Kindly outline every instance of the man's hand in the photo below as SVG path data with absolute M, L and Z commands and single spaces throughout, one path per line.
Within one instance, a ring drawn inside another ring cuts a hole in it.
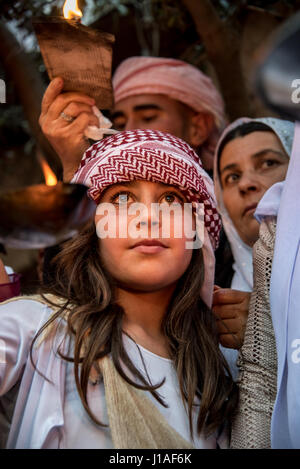
M 89 143 L 84 134 L 85 129 L 90 125 L 94 125 L 98 126 L 98 120 L 92 110 L 92 106 L 96 103 L 93 99 L 81 93 L 73 92 L 62 92 L 63 86 L 63 79 L 58 77 L 51 81 L 43 97 L 39 122 L 43 132 L 61 159 L 64 173 L 64 180 L 67 182 L 71 180 L 78 167 L 84 152 L 89 147 Z M 73 118 L 68 120 L 65 118 Z
M 219 335 L 219 340 L 222 346 L 230 348 L 238 349 L 243 345 L 244 337 L 247 320 L 250 297 L 250 293 L 236 290 L 227 289 L 223 289 L 219 287 L 215 287 L 213 297 L 213 302 L 212 309 L 217 319 L 217 324 Z

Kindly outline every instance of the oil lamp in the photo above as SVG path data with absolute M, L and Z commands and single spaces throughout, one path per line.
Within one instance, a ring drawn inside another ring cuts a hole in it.
M 0 240 L 5 246 L 20 249 L 38 249 L 57 244 L 75 235 L 92 217 L 96 208 L 95 204 L 87 195 L 88 188 L 84 185 L 58 182 L 55 175 L 47 164 L 45 160 L 42 160 L 42 166 L 45 176 L 46 184 L 38 184 L 15 190 L 5 192 L 0 195 Z
M 84 226 L 93 215 L 96 207 L 94 202 L 87 195 L 87 186 L 58 181 L 43 158 L 41 164 L 45 174 L 46 184 L 34 185 L 0 194 L 0 240 L 5 246 L 14 248 L 27 249 L 33 248 L 38 249 L 57 244 L 75 235 L 80 228 Z M 46 17 L 34 19 L 33 24 L 47 71 L 50 79 L 59 76 L 64 80 L 64 91 L 77 91 L 82 92 L 94 98 L 97 108 L 104 110 L 111 108 L 113 101 L 111 78 L 112 50 L 113 35 L 95 30 L 81 24 L 80 19 L 82 14 L 77 5 L 77 0 L 67 0 L 64 5 L 64 17 Z

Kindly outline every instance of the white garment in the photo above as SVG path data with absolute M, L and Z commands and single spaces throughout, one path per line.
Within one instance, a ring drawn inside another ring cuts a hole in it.
M 147 372 L 152 384 L 157 384 L 165 378 L 164 384 L 157 390 L 169 408 L 163 406 L 147 391 L 147 396 L 158 408 L 169 424 L 184 438 L 188 441 L 192 441 L 190 435 L 188 416 L 179 392 L 178 379 L 171 360 L 158 356 L 134 342 L 124 335 L 123 337 L 125 348 L 131 360 L 147 380 L 140 353 L 144 360 Z M 95 449 L 100 448 L 109 449 L 113 447 L 109 428 L 102 428 L 96 425 L 89 417 L 83 407 L 76 388 L 72 362 L 67 365 L 66 382 L 66 390 L 64 408 L 65 423 L 64 428 L 64 436 L 60 448 L 90 448 Z M 105 392 L 103 382 L 93 386 L 90 402 L 91 407 L 97 418 L 103 423 L 108 424 L 108 417 L 105 399 Z M 195 447 L 199 449 L 216 448 L 216 438 L 212 436 L 208 439 L 196 437 L 194 443 Z M 196 429 L 197 412 L 196 410 L 193 422 Z M 223 439 L 222 446 L 225 443 Z
M 235 229 L 232 229 L 233 226 L 229 227 L 230 226 L 225 224 L 227 227 L 226 231 L 227 235 L 231 231 L 231 235 L 229 236 L 234 262 L 232 267 L 234 271 L 234 273 L 231 284 L 231 288 L 235 290 L 243 291 L 247 292 L 251 292 L 253 288 L 253 275 L 252 252 L 252 248 L 244 243 L 240 238 L 237 233 Z
M 14 272 L 12 268 L 8 266 L 5 266 L 5 270 L 8 275 L 15 273 Z
M 277 372 L 277 394 L 271 424 L 271 438 L 272 448 L 279 449 L 300 449 L 300 395 L 299 391 L 300 375 L 300 362 L 299 358 L 300 330 L 299 310 L 300 300 L 299 288 L 300 278 L 300 218 L 299 189 L 300 167 L 300 123 L 296 122 L 295 133 L 291 161 L 287 173 L 285 182 L 271 187 L 265 194 L 256 210 L 256 216 L 260 220 L 267 216 L 273 215 L 277 216 L 277 225 L 270 288 L 270 302 L 272 318 L 274 328 L 278 361 Z
M 16 405 L 7 448 L 112 448 L 109 429 L 98 428 L 85 413 L 76 389 L 72 367 L 55 353 L 57 346 L 61 341 L 62 335 L 58 336 L 53 346 L 45 340 L 33 355 L 38 370 L 44 372 L 51 382 L 46 381 L 37 371 L 32 368 L 28 354 L 32 339 L 41 326 L 46 322 L 52 312 L 50 308 L 36 301 L 21 299 L 0 306 L 0 344 L 4 346 L 5 356 L 0 365 L 0 396 L 9 391 L 17 382 L 25 368 Z M 170 407 L 165 409 L 148 393 L 150 398 L 164 415 L 168 422 L 172 426 L 187 439 L 189 439 L 188 417 L 178 394 L 178 381 L 171 361 L 158 356 L 139 346 L 151 380 L 155 383 L 165 376 L 166 381 L 159 391 Z M 92 410 L 101 421 L 108 423 L 103 386 L 89 383 L 87 396 Z M 126 338 L 125 345 L 132 360 L 143 371 L 142 363 L 135 344 L 131 340 Z M 208 439 L 196 438 L 195 448 L 216 448 L 216 437 L 212 436 Z M 218 441 L 220 447 L 227 447 L 226 433 L 222 433 Z M 70 343 L 66 343 L 62 353 L 67 353 Z
M 219 346 L 221 351 L 227 362 L 230 369 L 231 374 L 234 381 L 236 381 L 238 377 L 238 374 L 239 370 L 237 366 L 237 362 L 239 351 L 240 350 L 225 347 L 220 344 Z

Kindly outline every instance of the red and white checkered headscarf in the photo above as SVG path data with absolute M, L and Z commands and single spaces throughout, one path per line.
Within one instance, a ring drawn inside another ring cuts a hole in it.
M 205 266 L 207 283 L 209 278 L 209 295 L 205 294 L 207 303 L 210 304 L 213 281 L 212 271 L 214 276 L 214 258 L 212 250 L 217 247 L 221 225 L 220 217 L 217 211 L 212 180 L 204 170 L 196 153 L 186 142 L 172 135 L 157 131 L 136 129 L 138 130 L 120 132 L 95 143 L 86 151 L 72 182 L 84 184 L 89 187 L 88 195 L 97 203 L 100 201 L 101 195 L 104 189 L 113 184 L 135 180 L 144 180 L 177 186 L 183 193 L 189 202 L 202 202 L 204 206 L 204 237 L 203 254 L 208 253 Z
M 201 147 L 202 156 L 209 156 L 213 159 L 215 147 L 226 122 L 223 99 L 211 79 L 194 66 L 183 61 L 171 58 L 153 57 L 144 57 L 138 56 L 126 59 L 118 66 L 113 76 L 114 99 L 116 104 L 120 101 L 128 97 L 144 94 L 163 94 L 188 106 L 197 112 L 204 112 L 213 116 L 214 122 L 214 126 L 210 134 Z

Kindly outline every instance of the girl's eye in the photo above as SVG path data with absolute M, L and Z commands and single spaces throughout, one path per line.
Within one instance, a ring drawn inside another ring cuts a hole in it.
M 164 197 L 161 198 L 161 202 L 165 202 L 168 204 L 175 204 L 173 203 L 179 204 L 183 204 L 185 200 L 176 193 L 169 193 L 162 196 Z
M 113 195 L 111 199 L 111 202 L 115 204 L 122 205 L 127 205 L 128 203 L 132 198 L 133 197 L 129 194 L 131 193 L 124 192 L 120 192 L 118 193 Z
M 122 203 L 127 203 L 128 199 L 128 198 L 127 194 L 120 194 L 118 197 L 118 202 L 124 204 Z

